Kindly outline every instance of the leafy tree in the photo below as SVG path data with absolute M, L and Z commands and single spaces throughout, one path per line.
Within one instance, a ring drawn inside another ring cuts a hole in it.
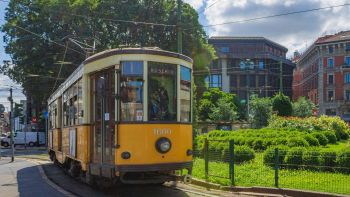
M 251 98 L 250 103 L 249 118 L 253 128 L 260 128 L 268 125 L 268 121 L 272 114 L 272 104 L 271 99 L 266 97 L 264 98 L 259 98 L 258 96 L 254 95 Z
M 304 97 L 299 97 L 297 101 L 292 104 L 293 110 L 293 116 L 302 117 L 309 117 L 313 115 L 313 110 L 315 107 L 314 103 L 308 99 L 307 99 Z
M 228 101 L 224 98 L 220 98 L 217 103 L 217 105 L 212 108 L 212 113 L 209 114 L 209 118 L 214 121 L 218 122 L 220 121 L 231 122 L 237 119 L 238 117 L 237 110 L 236 112 L 236 107 L 233 102 L 226 102 Z
M 85 51 L 68 41 L 68 38 L 73 38 L 83 43 L 91 45 L 96 40 L 96 52 L 127 45 L 133 47 L 137 46 L 146 47 L 152 47 L 156 46 L 162 49 L 177 52 L 177 26 L 176 1 L 172 0 L 134 0 L 122 1 L 106 0 L 102 1 L 92 0 L 10 0 L 5 16 L 6 22 L 2 27 L 2 31 L 6 34 L 4 38 L 7 45 L 5 49 L 11 56 L 14 65 L 6 64 L 0 67 L 0 72 L 5 74 L 18 83 L 22 84 L 28 100 L 33 100 L 38 112 L 41 111 L 40 107 L 46 105 L 47 98 L 59 85 L 62 81 L 55 78 L 66 78 L 86 57 Z M 180 25 L 184 28 L 183 39 L 183 53 L 194 60 L 194 72 L 200 71 L 200 75 L 196 76 L 194 81 L 198 88 L 198 93 L 200 96 L 204 86 L 204 79 L 208 72 L 208 65 L 215 56 L 215 50 L 206 42 L 206 35 L 198 20 L 198 13 L 188 4 L 184 2 Z M 139 23 L 129 21 L 137 21 L 151 23 L 166 24 L 162 25 Z M 56 64 L 61 61 L 68 62 L 71 64 Z M 31 77 L 35 74 L 40 77 Z
M 272 98 L 272 110 L 277 112 L 277 115 L 282 116 L 291 116 L 293 111 L 292 104 L 289 97 L 284 95 L 283 93 L 279 92 Z
M 210 88 L 209 90 L 203 93 L 203 97 L 202 98 L 199 102 L 198 111 L 199 119 L 203 121 L 209 120 L 216 121 L 229 121 L 237 118 L 237 114 L 233 115 L 233 111 L 237 111 L 237 105 L 235 104 L 236 96 L 233 94 L 227 93 L 222 91 L 217 88 Z M 223 107 L 227 107 L 229 108 L 224 111 L 228 114 L 217 115 L 218 111 L 216 110 L 221 110 L 222 108 Z M 224 118 L 226 120 L 220 120 L 220 118 Z M 229 105 L 227 105 L 223 103 L 227 103 Z

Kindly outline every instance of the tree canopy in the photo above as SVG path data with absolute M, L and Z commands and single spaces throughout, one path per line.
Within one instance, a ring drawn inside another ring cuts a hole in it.
M 96 0 L 10 0 L 5 16 L 6 22 L 1 29 L 5 33 L 6 51 L 10 55 L 14 64 L 5 64 L 0 68 L 0 72 L 4 73 L 23 86 L 26 95 L 32 98 L 40 106 L 54 90 L 86 57 L 85 52 L 76 45 L 68 42 L 68 38 L 72 38 L 82 43 L 90 45 L 95 41 L 97 52 L 107 49 L 125 46 L 158 47 L 162 49 L 177 52 L 177 12 L 175 0 L 132 0 L 122 1 L 106 0 L 102 1 Z M 199 87 L 204 87 L 204 80 L 208 65 L 215 56 L 215 50 L 206 42 L 206 35 L 198 20 L 198 13 L 188 4 L 184 2 L 181 17 L 181 25 L 184 30 L 183 37 L 183 53 L 194 59 L 194 71 L 199 70 L 204 74 L 196 77 L 195 84 Z
M 217 88 L 210 88 L 208 91 L 204 92 L 203 96 L 200 101 L 199 99 L 198 108 L 198 118 L 203 121 L 208 121 L 206 120 L 215 121 L 232 121 L 238 118 L 237 112 L 236 95 L 234 94 L 227 93 L 222 91 Z
M 272 114 L 272 104 L 271 99 L 267 97 L 261 98 L 255 95 L 254 94 L 251 98 L 250 103 L 249 118 L 253 128 L 260 128 L 268 125 L 268 121 Z
M 277 112 L 277 115 L 282 116 L 291 116 L 292 114 L 292 104 L 289 97 L 285 95 L 281 92 L 278 92 L 272 99 L 272 110 Z
M 293 116 L 302 117 L 309 117 L 313 115 L 313 110 L 315 107 L 314 103 L 308 99 L 305 98 L 305 97 L 301 97 L 295 102 L 293 102 Z

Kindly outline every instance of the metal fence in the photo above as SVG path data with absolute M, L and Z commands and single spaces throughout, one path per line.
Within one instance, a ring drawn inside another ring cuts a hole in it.
M 205 179 L 208 181 L 231 186 L 257 186 L 283 188 L 308 190 L 344 194 L 350 194 L 350 166 L 345 161 L 345 166 L 338 166 L 338 158 L 331 154 L 319 154 L 318 152 L 305 150 L 301 155 L 296 154 L 292 155 L 287 155 L 287 150 L 280 150 L 277 148 L 273 151 L 259 152 L 255 152 L 253 159 L 250 159 L 251 154 L 234 150 L 241 146 L 235 146 L 234 140 L 205 140 L 203 148 L 194 152 L 194 176 Z M 350 159 L 346 157 L 342 159 L 349 161 Z

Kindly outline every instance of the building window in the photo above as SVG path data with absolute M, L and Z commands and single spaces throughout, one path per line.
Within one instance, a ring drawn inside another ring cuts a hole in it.
M 329 46 L 328 49 L 330 54 L 334 52 L 333 46 Z
M 334 75 L 333 74 L 329 74 L 328 77 L 328 84 L 331 85 L 334 83 Z
M 326 109 L 326 115 L 329 116 L 336 116 L 336 109 Z
M 329 58 L 328 61 L 328 66 L 329 68 L 333 68 L 334 66 L 334 62 L 333 58 Z
M 256 87 L 256 76 L 254 75 L 250 75 L 249 78 L 249 87 Z
M 327 101 L 330 102 L 334 101 L 334 91 L 332 90 L 328 90 Z
M 213 60 L 210 66 L 212 70 L 213 69 L 221 69 L 220 64 L 220 60 L 218 59 L 214 60 Z
M 260 88 L 261 87 L 265 86 L 265 76 L 263 75 L 261 75 L 257 78 L 259 78 L 258 84 Z
M 239 83 L 240 87 L 245 87 L 247 84 L 247 76 L 245 75 L 240 75 L 240 85 Z
M 230 52 L 229 51 L 229 47 L 221 47 L 221 52 L 226 53 Z
M 346 48 L 345 49 L 346 51 L 350 51 L 350 43 L 346 43 Z
M 350 56 L 346 56 L 348 57 L 345 57 L 345 64 L 349 66 L 350 66 Z
M 221 88 L 222 86 L 222 78 L 221 74 L 212 74 L 214 75 L 210 75 L 209 80 L 209 87 L 212 88 Z
M 346 101 L 350 101 L 350 90 L 345 90 L 345 99 Z
M 350 82 L 350 73 L 345 73 L 344 78 L 344 83 L 345 83 L 349 84 Z
M 260 70 L 261 68 L 261 70 L 265 68 L 264 61 L 259 61 L 258 66 Z
M 236 89 L 237 85 L 237 76 L 235 75 L 231 75 L 230 78 L 230 85 L 231 87 L 235 87 Z

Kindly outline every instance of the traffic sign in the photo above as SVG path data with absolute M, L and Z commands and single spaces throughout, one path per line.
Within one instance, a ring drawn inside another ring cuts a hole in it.
M 0 119 L 4 119 L 5 118 L 5 114 L 3 113 L 0 114 Z
M 38 121 L 36 117 L 32 117 L 32 123 L 37 123 L 37 121 Z

